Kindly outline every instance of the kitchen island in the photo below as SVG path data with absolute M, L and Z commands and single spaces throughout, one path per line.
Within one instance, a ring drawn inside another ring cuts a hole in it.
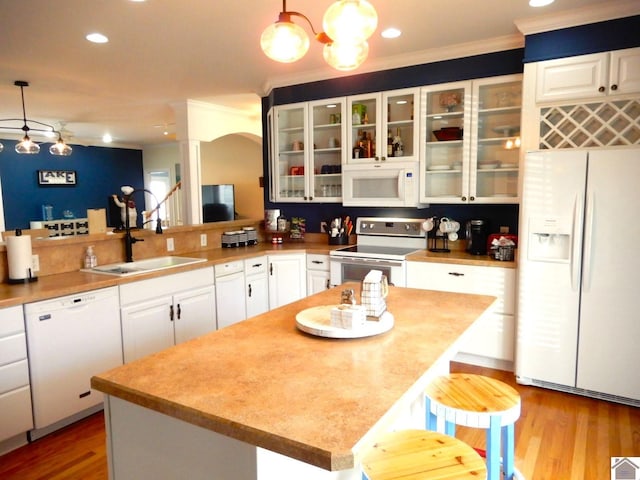
M 422 391 L 435 375 L 445 373 L 462 337 L 494 301 L 493 297 L 391 287 L 386 305 L 395 318 L 393 330 L 376 336 L 356 339 L 336 339 L 312 336 L 296 329 L 295 314 L 312 306 L 338 304 L 342 285 L 93 377 L 92 387 L 104 393 L 110 476 L 114 479 L 175 478 L 230 480 L 302 479 L 360 479 L 359 458 L 379 433 L 393 429 L 423 426 Z M 359 299 L 359 284 L 350 284 L 355 290 Z

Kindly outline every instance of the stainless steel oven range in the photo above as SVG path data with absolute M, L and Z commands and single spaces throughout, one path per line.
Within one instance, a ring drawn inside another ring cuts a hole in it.
M 330 280 L 332 287 L 350 281 L 362 281 L 366 274 L 373 269 L 381 270 L 387 277 L 389 283 L 398 286 L 406 286 L 406 256 L 420 249 L 426 248 L 425 232 L 422 226 L 426 219 L 395 218 L 380 217 L 359 217 L 356 222 L 357 245 L 337 249 L 330 252 Z

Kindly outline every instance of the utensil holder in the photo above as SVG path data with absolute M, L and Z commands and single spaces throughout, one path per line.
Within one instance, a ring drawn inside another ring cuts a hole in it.
M 345 235 L 333 237 L 329 236 L 328 241 L 329 245 L 348 245 L 349 243 L 349 236 Z

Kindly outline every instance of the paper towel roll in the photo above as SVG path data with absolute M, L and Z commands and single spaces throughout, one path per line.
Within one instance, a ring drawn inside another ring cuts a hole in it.
M 18 283 L 34 281 L 37 279 L 33 271 L 31 239 L 30 235 L 20 235 L 17 231 L 15 236 L 6 236 L 6 244 L 8 264 L 9 283 Z

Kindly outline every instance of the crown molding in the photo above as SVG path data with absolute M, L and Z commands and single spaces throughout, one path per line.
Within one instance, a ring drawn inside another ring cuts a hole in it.
M 364 67 L 359 69 L 355 72 L 339 72 L 328 67 L 312 71 L 308 71 L 293 75 L 270 77 L 263 85 L 263 91 L 261 96 L 267 96 L 272 89 L 276 88 L 350 76 L 430 63 L 520 48 L 524 47 L 524 37 L 520 34 L 514 34 L 485 40 L 469 42 L 447 46 L 446 48 L 439 47 L 405 54 L 382 58 L 366 62 Z
M 528 35 L 567 28 L 610 20 L 638 15 L 640 14 L 640 2 L 637 0 L 612 0 L 606 2 L 583 7 L 558 13 L 543 15 L 521 19 L 516 19 L 515 24 L 519 31 L 524 35 Z

